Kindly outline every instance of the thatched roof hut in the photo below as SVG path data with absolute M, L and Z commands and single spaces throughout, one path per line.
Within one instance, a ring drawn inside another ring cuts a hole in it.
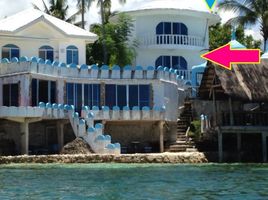
M 208 100 L 213 98 L 213 92 L 216 99 L 220 100 L 224 100 L 230 97 L 233 99 L 246 102 L 263 102 L 268 101 L 268 63 L 263 62 L 260 64 L 245 64 L 233 65 L 232 70 L 227 70 L 217 65 L 213 64 L 209 64 L 204 73 L 200 88 L 199 89 L 199 96 L 203 99 Z

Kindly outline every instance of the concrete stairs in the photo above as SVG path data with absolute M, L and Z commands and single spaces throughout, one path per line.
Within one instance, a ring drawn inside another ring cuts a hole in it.
M 167 150 L 167 151 L 172 152 L 196 152 L 197 150 L 195 147 L 195 143 L 189 138 L 188 138 L 186 134 L 192 120 L 193 119 L 192 106 L 190 101 L 185 101 L 184 106 L 183 112 L 180 115 L 177 121 L 177 139 L 175 143 L 170 144 Z

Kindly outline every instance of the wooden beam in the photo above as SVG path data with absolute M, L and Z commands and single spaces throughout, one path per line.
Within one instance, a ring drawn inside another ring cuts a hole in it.
M 230 125 L 233 126 L 234 124 L 234 116 L 233 111 L 232 100 L 230 96 L 229 98 L 229 105 L 230 119 Z

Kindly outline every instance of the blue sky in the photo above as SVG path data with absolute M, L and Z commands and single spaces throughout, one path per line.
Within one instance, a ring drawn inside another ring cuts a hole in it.
M 33 3 L 41 7 L 42 9 L 42 1 L 40 0 L 1 0 L 0 3 L 0 7 L 3 8 L 7 8 L 5 9 L 1 9 L 0 12 L 0 18 L 3 18 L 4 16 L 8 16 L 24 9 L 32 7 L 31 3 Z M 98 22 L 100 21 L 99 14 L 98 15 L 99 10 L 96 6 L 96 2 L 95 4 L 94 2 L 91 8 L 87 14 L 86 17 L 89 24 Z M 259 33 L 257 25 L 256 27 L 251 27 L 246 30 L 246 33 L 249 34 L 253 35 L 255 39 L 261 39 L 261 35 Z M 229 18 L 234 16 L 234 14 L 230 12 L 219 12 L 219 13 L 223 20 L 223 22 L 226 22 Z M 76 8 L 76 0 L 68 0 L 69 5 L 70 9 L 70 14 L 74 13 Z M 117 0 L 113 0 L 113 10 L 121 9 L 119 8 L 123 5 L 120 5 Z M 127 4 L 131 4 L 136 3 L 134 2 L 138 0 L 127 0 Z M 46 2 L 49 0 L 45 0 Z M 201 0 L 199 1 L 203 1 L 205 0 Z

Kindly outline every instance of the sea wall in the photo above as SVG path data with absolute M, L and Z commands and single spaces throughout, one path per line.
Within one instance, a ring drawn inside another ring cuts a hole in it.
M 75 155 L 54 155 L 32 156 L 12 156 L 0 157 L 0 164 L 23 163 L 175 163 L 207 163 L 208 161 L 203 153 L 195 152 L 186 152 L 182 153 L 174 153 L 152 154 L 133 154 L 111 155 L 87 154 L 88 155 L 83 154 Z

